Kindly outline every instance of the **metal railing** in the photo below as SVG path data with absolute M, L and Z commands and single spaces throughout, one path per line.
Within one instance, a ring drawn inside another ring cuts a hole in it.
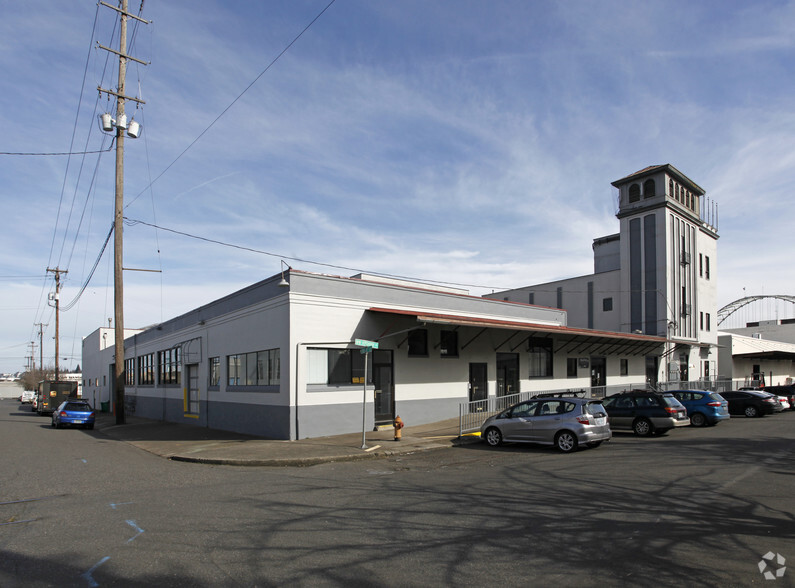
M 468 402 L 460 404 L 459 413 L 459 436 L 468 433 L 478 431 L 487 418 L 517 403 L 534 397 L 552 394 L 563 395 L 568 394 L 582 397 L 600 399 L 612 394 L 634 389 L 646 389 L 646 382 L 584 388 L 569 388 L 527 392 L 506 396 L 493 396 L 483 400 Z

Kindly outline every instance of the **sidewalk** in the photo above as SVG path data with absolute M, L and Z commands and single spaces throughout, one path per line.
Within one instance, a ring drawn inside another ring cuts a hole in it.
M 99 412 L 94 429 L 111 438 L 128 443 L 156 455 L 173 460 L 207 464 L 247 466 L 308 466 L 328 462 L 383 458 L 389 456 L 443 448 L 479 441 L 479 434 L 458 437 L 458 418 L 419 426 L 406 426 L 402 431 L 402 441 L 394 442 L 392 428 L 375 431 L 366 431 L 366 449 L 362 449 L 362 432 L 335 436 L 293 441 L 270 440 L 230 432 L 128 416 L 124 425 L 116 425 L 114 415 Z

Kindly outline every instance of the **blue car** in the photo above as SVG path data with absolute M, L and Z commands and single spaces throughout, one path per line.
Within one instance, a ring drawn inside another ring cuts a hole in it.
M 95 421 L 95 413 L 88 401 L 79 399 L 71 399 L 63 402 L 53 413 L 51 426 L 54 428 L 60 428 L 67 425 L 74 426 L 79 426 L 88 429 L 93 429 Z
M 713 392 L 701 390 L 672 390 L 671 392 L 687 410 L 691 425 L 698 427 L 709 425 L 714 425 L 721 421 L 730 418 L 729 407 L 728 403 L 720 394 Z

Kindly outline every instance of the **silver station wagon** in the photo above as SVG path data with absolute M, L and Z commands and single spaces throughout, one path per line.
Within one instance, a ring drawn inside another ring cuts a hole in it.
M 556 446 L 561 451 L 566 453 L 575 451 L 581 443 L 593 448 L 611 438 L 612 433 L 608 422 L 607 413 L 599 400 L 573 397 L 537 397 L 517 404 L 487 419 L 481 427 L 481 437 L 489 446 L 497 446 L 504 442 L 522 442 Z

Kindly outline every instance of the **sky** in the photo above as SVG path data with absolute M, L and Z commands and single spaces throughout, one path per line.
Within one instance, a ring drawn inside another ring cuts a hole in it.
M 592 239 L 618 232 L 617 193 L 610 183 L 651 165 L 670 163 L 702 187 L 718 208 L 718 307 L 748 295 L 794 294 L 792 229 L 795 206 L 795 3 L 782 1 L 591 0 L 335 0 L 149 0 L 140 15 L 151 23 L 128 25 L 128 53 L 148 64 L 128 64 L 125 92 L 146 102 L 126 102 L 126 114 L 144 127 L 140 137 L 124 142 L 124 325 L 130 329 L 156 324 L 279 272 L 283 261 L 296 269 L 347 276 L 365 272 L 458 285 L 475 295 L 593 273 Z M 96 88 L 116 90 L 118 58 L 98 46 L 119 48 L 117 13 L 90 0 L 0 0 L 0 215 L 0 373 L 25 369 L 30 354 L 51 365 L 55 357 L 54 269 L 60 269 L 59 368 L 72 369 L 80 363 L 81 339 L 113 318 L 113 239 L 100 255 L 113 221 L 115 157 L 111 135 L 100 132 L 97 115 L 116 112 L 115 102 Z M 793 317 L 792 304 L 762 309 L 775 318 Z M 139 13 L 140 0 L 129 0 L 129 11 Z

